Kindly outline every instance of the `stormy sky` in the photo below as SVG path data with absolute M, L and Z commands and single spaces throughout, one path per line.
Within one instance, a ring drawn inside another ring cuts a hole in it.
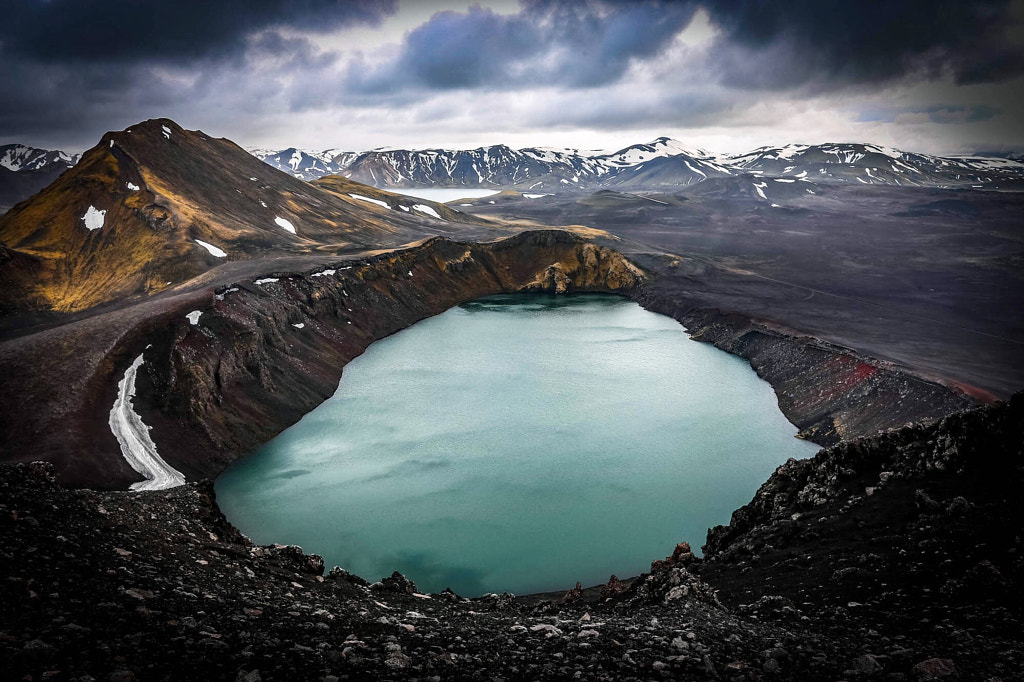
M 740 152 L 764 144 L 864 141 L 932 153 L 1024 149 L 1024 0 L 734 0 L 729 2 L 591 0 L 298 0 L 177 0 L 0 0 L 0 141 L 76 151 L 91 147 L 105 131 L 125 128 L 140 120 L 163 116 L 250 147 L 362 150 L 377 147 L 468 147 L 497 143 L 611 149 L 665 135 L 717 151 Z

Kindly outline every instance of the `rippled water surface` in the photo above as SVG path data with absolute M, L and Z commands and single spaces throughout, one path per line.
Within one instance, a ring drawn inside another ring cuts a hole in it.
M 781 415 L 773 392 L 743 360 L 689 339 L 678 323 L 618 297 L 595 295 L 505 295 L 469 302 L 376 343 L 346 367 L 337 393 L 255 454 L 235 464 L 217 480 L 218 499 L 228 518 L 256 542 L 296 544 L 372 581 L 400 569 L 424 591 L 438 591 L 447 586 L 469 597 L 492 591 L 535 592 L 603 582 L 611 574 L 635 576 L 684 539 L 699 549 L 709 526 L 727 522 L 733 509 L 746 503 L 775 467 L 790 457 L 810 457 L 818 447 L 795 438 L 796 429 Z

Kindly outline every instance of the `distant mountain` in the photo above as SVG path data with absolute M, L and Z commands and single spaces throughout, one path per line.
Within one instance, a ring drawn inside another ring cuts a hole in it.
M 730 173 L 721 158 L 699 149 L 690 148 L 674 140 L 663 137 L 646 144 L 633 145 L 610 154 L 576 149 L 528 148 L 518 150 L 502 145 L 466 150 L 374 150 L 358 153 L 329 150 L 318 152 L 305 151 L 292 148 L 278 152 L 257 149 L 250 152 L 276 168 L 307 180 L 331 174 L 340 174 L 357 181 L 378 187 L 399 189 L 416 187 L 515 188 L 525 190 L 554 190 L 564 187 L 591 187 L 617 183 L 634 184 L 651 178 L 662 184 L 682 182 Z M 673 163 L 649 165 L 662 159 L 672 159 Z
M 843 183 L 938 186 L 1024 187 L 1024 163 L 1016 159 L 996 156 L 942 157 L 917 154 L 871 144 L 791 145 L 759 148 L 745 154 L 726 156 L 691 147 L 663 136 L 649 143 L 633 145 L 612 153 L 550 148 L 513 149 L 503 144 L 470 150 L 374 150 L 360 153 L 331 150 L 313 152 L 291 149 L 275 152 L 255 149 L 252 153 L 281 170 L 306 180 L 337 174 L 378 188 L 455 187 L 556 191 L 560 189 L 663 189 L 688 185 L 711 178 L 749 174 L 759 176 Z
M 250 150 L 253 155 L 279 170 L 289 173 L 300 179 L 307 180 L 313 180 L 324 176 L 339 173 L 358 155 L 351 152 L 344 152 L 340 150 L 327 150 L 320 152 L 312 152 L 290 148 L 285 150 L 277 151 L 261 149 Z
M 10 171 L 16 172 L 25 171 L 36 171 L 54 165 L 58 165 L 65 169 L 75 164 L 81 158 L 80 154 L 70 154 L 57 150 L 45 150 L 22 145 L 11 144 L 0 146 L 0 166 Z
M 1020 162 L 1024 162 L 1024 151 L 1016 150 L 1004 150 L 994 151 L 977 150 L 970 156 L 974 157 L 997 158 L 1007 159 Z
M 142 122 L 123 131 L 108 133 L 72 168 L 39 193 L 0 217 L 0 305 L 74 311 L 130 295 L 158 292 L 228 261 L 290 254 L 329 253 L 400 244 L 456 230 L 458 223 L 482 224 L 487 222 L 436 203 L 394 195 L 346 180 L 325 187 L 308 184 L 268 166 L 228 140 L 212 138 L 199 131 L 187 131 L 166 118 Z
M 647 145 L 634 145 L 607 157 L 609 163 L 616 166 L 616 172 L 609 175 L 607 185 L 619 188 L 658 188 L 687 185 L 713 177 L 729 176 L 734 173 L 727 160 L 702 149 L 689 147 L 669 138 L 662 137 Z
M 81 155 L 74 155 L 58 150 L 46 150 L 18 144 L 0 145 L 0 215 L 15 204 L 31 196 L 45 187 L 78 161 Z
M 781 147 L 763 147 L 748 153 L 730 158 L 730 164 L 737 170 L 773 177 L 806 178 L 821 182 L 856 182 L 867 184 L 930 186 L 995 185 L 1020 182 L 1024 177 L 1024 164 L 1007 159 L 984 157 L 942 157 L 911 153 L 872 144 L 823 144 L 819 145 L 788 145 Z

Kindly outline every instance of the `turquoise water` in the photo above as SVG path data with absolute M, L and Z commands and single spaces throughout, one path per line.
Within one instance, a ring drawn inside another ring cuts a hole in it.
M 699 549 L 709 526 L 727 522 L 733 510 L 749 501 L 760 484 L 788 457 L 810 457 L 818 447 L 795 438 L 796 429 L 780 414 L 773 391 L 740 359 L 688 338 L 679 323 L 618 297 L 595 295 L 503 295 L 466 303 L 375 343 L 346 367 L 337 393 L 253 455 L 234 464 L 217 481 L 218 501 L 229 519 L 256 542 L 296 544 L 372 581 L 399 569 L 427 592 L 449 587 L 466 596 L 505 591 L 522 594 L 604 582 L 612 572 L 623 578 L 641 573 L 684 539 Z

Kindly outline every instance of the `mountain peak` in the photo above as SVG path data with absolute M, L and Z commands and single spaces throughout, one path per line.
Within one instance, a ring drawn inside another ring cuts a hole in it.
M 156 118 L 104 135 L 99 144 L 84 153 L 80 162 L 39 193 L 0 216 L 0 241 L 17 255 L 41 263 L 34 278 L 19 280 L 0 293 L 4 300 L 30 300 L 39 307 L 65 311 L 81 310 L 119 297 L 158 292 L 230 260 L 242 260 L 273 255 L 302 255 L 406 243 L 437 233 L 436 224 L 425 224 L 423 215 L 439 215 L 450 224 L 479 221 L 454 212 L 398 210 L 383 212 L 367 202 L 306 183 L 273 169 L 231 142 L 184 129 L 167 118 Z M 377 190 L 358 184 L 354 193 L 368 195 Z

